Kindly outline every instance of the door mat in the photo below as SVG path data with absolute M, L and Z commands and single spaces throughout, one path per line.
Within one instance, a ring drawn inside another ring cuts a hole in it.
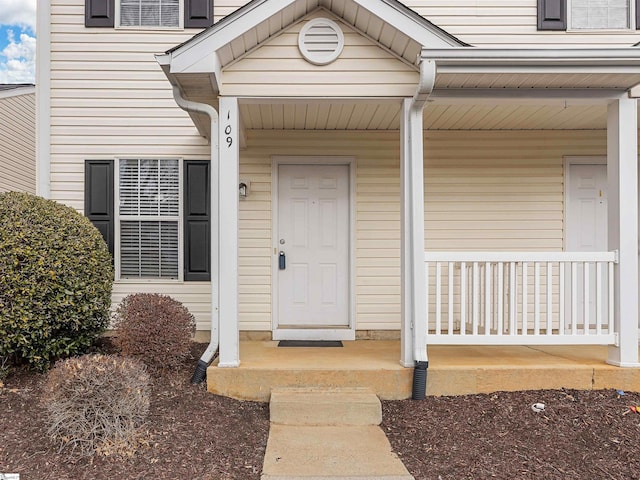
M 342 341 L 316 341 L 294 340 L 282 340 L 278 342 L 278 347 L 343 347 Z

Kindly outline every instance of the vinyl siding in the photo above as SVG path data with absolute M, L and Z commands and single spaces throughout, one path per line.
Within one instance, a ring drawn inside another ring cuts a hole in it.
M 316 12 L 272 39 L 266 42 L 260 47 L 224 69 L 222 83 L 222 95 L 282 96 L 283 87 L 289 96 L 328 96 L 343 97 L 368 96 L 413 96 L 419 77 L 416 68 L 405 63 L 375 43 L 326 12 Z M 319 16 L 331 18 L 339 24 L 344 34 L 344 50 L 337 60 L 326 66 L 316 66 L 306 61 L 302 56 L 298 47 L 298 34 L 308 20 Z
M 425 243 L 428 250 L 463 250 L 560 251 L 563 247 L 563 157 L 567 155 L 602 155 L 606 153 L 605 132 L 591 131 L 472 132 L 452 131 L 425 133 Z M 251 194 L 240 205 L 240 324 L 242 329 L 271 330 L 271 324 L 271 191 L 271 157 L 277 155 L 308 156 L 352 156 L 356 158 L 356 313 L 357 330 L 400 329 L 400 186 L 399 135 L 394 132 L 344 132 L 250 131 L 247 136 L 248 148 L 241 152 L 240 177 L 251 182 Z
M 189 39 L 197 30 L 172 31 L 126 30 L 84 27 L 84 3 L 80 0 L 52 0 L 51 70 L 51 198 L 84 211 L 84 159 L 110 159 L 121 156 L 160 158 L 171 157 L 194 159 L 208 159 L 211 153 L 207 142 L 199 136 L 189 116 L 175 105 L 169 84 L 153 56 Z M 145 282 L 115 282 L 113 298 L 114 308 L 126 294 L 142 292 L 167 294 L 182 302 L 195 315 L 199 331 L 210 327 L 210 282 Z
M 35 93 L 29 93 L 12 96 L 0 97 L 0 192 L 11 191 L 19 191 L 31 193 L 35 193 Z
M 564 47 L 631 46 L 639 40 L 636 30 L 618 31 L 564 32 L 537 31 L 537 0 L 403 0 L 403 4 L 411 8 L 439 27 L 463 41 L 472 45 L 482 47 L 492 47 L 557 48 L 559 41 Z M 219 0 L 214 3 L 214 12 L 216 21 L 236 10 L 248 2 L 236 0 Z M 340 0 L 327 0 L 322 4 L 329 4 Z

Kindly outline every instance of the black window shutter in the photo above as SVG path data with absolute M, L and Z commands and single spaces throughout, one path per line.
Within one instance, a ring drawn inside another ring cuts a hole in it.
M 85 27 L 114 27 L 115 11 L 115 0 L 85 0 Z
M 184 276 L 184 281 L 209 281 L 211 277 L 211 238 L 210 165 L 210 161 L 184 161 L 184 170 Z
M 184 23 L 184 28 L 207 28 L 213 24 L 213 0 L 184 0 L 184 12 L 185 16 Z
M 85 214 L 101 233 L 105 240 L 110 252 L 113 257 L 114 251 L 114 235 L 115 231 L 114 214 L 114 160 L 85 160 Z
M 538 0 L 537 7 L 538 22 L 537 23 L 538 30 L 567 30 L 567 17 L 566 13 L 567 7 L 567 0 Z

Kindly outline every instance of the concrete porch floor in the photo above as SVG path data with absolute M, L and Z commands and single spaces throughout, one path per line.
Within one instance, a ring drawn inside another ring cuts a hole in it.
M 344 347 L 307 348 L 303 347 L 278 347 L 277 341 L 241 341 L 240 346 L 241 365 L 237 368 L 217 368 L 217 360 L 207 370 L 208 390 L 213 393 L 240 399 L 269 402 L 271 389 L 277 387 L 368 387 L 382 399 L 402 399 L 411 397 L 413 369 L 399 365 L 400 341 L 357 340 L 343 342 Z M 606 364 L 607 346 L 432 346 L 428 348 L 429 360 L 427 395 L 457 395 L 506 391 L 567 388 L 583 390 L 613 388 L 640 392 L 640 368 L 620 368 Z

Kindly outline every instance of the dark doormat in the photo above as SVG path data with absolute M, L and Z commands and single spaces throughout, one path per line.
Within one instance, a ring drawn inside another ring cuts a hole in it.
M 316 341 L 294 340 L 282 340 L 278 342 L 278 347 L 343 347 L 342 341 Z

